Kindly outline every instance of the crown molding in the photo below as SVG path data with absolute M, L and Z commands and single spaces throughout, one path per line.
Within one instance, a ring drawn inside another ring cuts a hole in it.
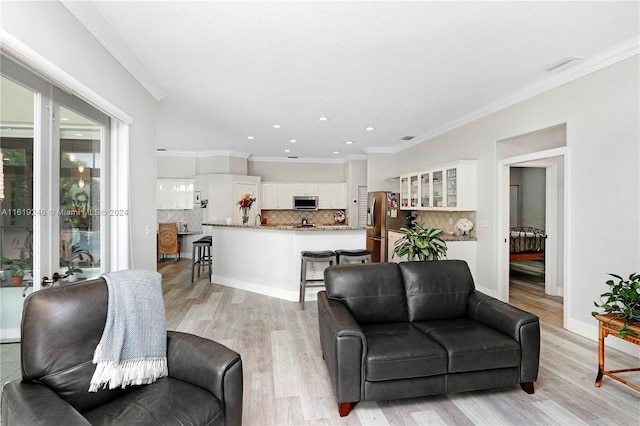
M 198 158 L 212 157 L 217 156 L 236 157 L 244 159 L 248 159 L 250 156 L 250 154 L 235 151 L 221 150 L 213 150 L 215 151 L 210 151 L 198 152 L 197 155 Z
M 195 157 L 199 154 L 198 153 L 194 151 L 180 151 L 156 150 L 156 152 L 157 156 L 162 157 Z
M 104 19 L 91 3 L 87 1 L 78 1 L 60 0 L 61 4 L 68 10 L 125 69 L 158 101 L 164 99 L 167 95 L 165 91 L 152 75 L 126 45 L 122 40 L 105 21 Z
M 430 132 L 423 134 L 411 141 L 400 145 L 393 149 L 394 153 L 402 151 L 474 121 L 556 88 L 636 55 L 640 54 L 640 35 L 586 59 L 577 65 L 534 84 L 517 91 L 512 94 Z
M 252 156 L 247 160 L 254 162 L 266 162 L 289 163 L 314 163 L 337 164 L 342 164 L 344 163 L 343 159 L 314 158 L 307 158 L 303 157 L 297 158 L 270 157 L 256 157 Z

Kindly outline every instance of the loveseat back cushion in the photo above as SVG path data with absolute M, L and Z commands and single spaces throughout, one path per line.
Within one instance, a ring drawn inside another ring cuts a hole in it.
M 406 293 L 409 318 L 410 322 L 419 321 L 456 318 L 466 316 L 468 295 L 474 288 L 473 278 L 466 262 L 461 260 L 441 260 L 437 261 L 424 261 L 404 262 L 399 265 L 403 278 Z
M 106 321 L 108 298 L 106 282 L 102 279 L 95 279 L 41 290 L 30 294 L 25 301 L 23 309 L 21 345 L 22 375 L 23 380 L 40 382 L 48 387 L 80 412 L 102 404 L 125 393 L 128 389 L 101 390 L 96 393 L 88 393 L 90 381 L 96 366 L 92 362 L 95 349 L 101 337 Z
M 347 308 L 356 321 L 361 325 L 376 323 L 408 322 L 408 317 L 404 285 L 402 281 L 402 276 L 397 265 L 393 263 L 377 263 L 373 264 L 346 264 L 333 266 L 325 269 L 324 278 L 327 295 L 330 299 L 338 300 L 345 304 Z

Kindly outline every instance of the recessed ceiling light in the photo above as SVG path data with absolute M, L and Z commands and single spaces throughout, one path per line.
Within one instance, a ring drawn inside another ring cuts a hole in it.
M 370 127 L 366 127 L 365 129 L 366 131 L 370 131 L 374 130 L 374 127 L 368 126 Z
M 273 128 L 278 129 L 282 127 L 278 124 L 274 124 L 273 127 Z
M 253 136 L 248 136 L 247 138 L 251 140 L 255 139 L 255 137 Z
M 75 136 L 83 136 L 83 134 L 81 133 L 75 133 Z
M 288 149 L 285 149 L 284 152 L 286 153 L 288 153 L 292 150 Z
M 318 118 L 320 119 L 318 120 L 323 121 L 327 121 L 328 119 L 327 117 L 323 116 Z
M 333 151 L 333 154 L 338 154 L 341 152 L 337 151 Z
M 291 139 L 290 141 L 291 143 L 295 143 L 298 141 L 295 139 Z
M 64 121 L 69 121 L 70 119 L 66 117 L 62 117 L 61 120 Z
M 354 141 L 345 141 L 345 144 L 349 145 L 354 143 L 352 142 Z

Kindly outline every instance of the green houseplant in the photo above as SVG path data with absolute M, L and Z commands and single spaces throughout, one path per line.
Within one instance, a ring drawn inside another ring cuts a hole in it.
M 612 313 L 616 318 L 624 321 L 624 325 L 620 332 L 620 337 L 623 338 L 628 334 L 638 334 L 626 327 L 636 321 L 640 321 L 640 274 L 636 273 L 631 273 L 627 280 L 616 274 L 607 274 L 617 279 L 617 282 L 610 279 L 605 283 L 609 288 L 607 292 L 601 294 L 600 299 L 600 303 L 594 302 L 595 307 L 603 309 L 604 313 Z M 600 312 L 592 312 L 592 315 L 596 315 Z
M 425 228 L 417 224 L 411 228 L 404 227 L 400 229 L 406 234 L 394 244 L 393 255 L 403 256 L 407 254 L 407 260 L 412 261 L 417 260 L 421 261 L 430 260 L 437 260 L 446 255 L 447 247 L 445 241 L 440 238 L 441 229 L 433 228 Z
M 30 270 L 32 263 L 31 259 L 25 259 L 21 258 L 17 259 L 9 259 L 3 256 L 0 260 L 3 265 L 8 266 L 11 272 L 13 284 L 18 285 L 22 284 L 22 281 L 26 270 Z

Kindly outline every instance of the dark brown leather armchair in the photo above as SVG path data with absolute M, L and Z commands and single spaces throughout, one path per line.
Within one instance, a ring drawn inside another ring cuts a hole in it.
M 88 388 L 95 366 L 92 361 L 94 351 L 101 337 L 106 320 L 108 295 L 107 286 L 102 278 L 43 290 L 33 293 L 26 299 L 23 312 L 21 357 L 22 379 L 7 383 L 2 390 L 2 425 L 103 425 L 107 424 L 146 425 L 240 425 L 242 421 L 242 403 L 243 391 L 242 362 L 239 354 L 220 344 L 194 335 L 172 331 L 167 331 L 167 359 L 169 376 L 150 384 L 89 393 Z

